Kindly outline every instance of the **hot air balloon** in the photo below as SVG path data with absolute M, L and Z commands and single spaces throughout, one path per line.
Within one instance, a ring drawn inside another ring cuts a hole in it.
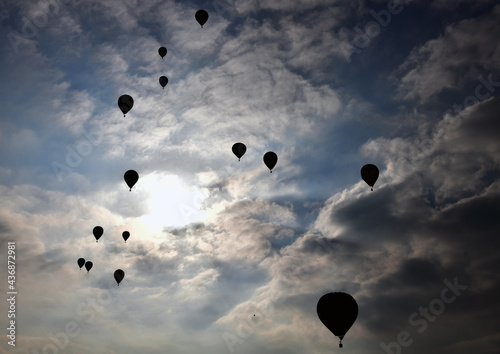
M 195 18 L 197 21 L 201 26 L 203 29 L 203 25 L 207 22 L 209 16 L 206 10 L 198 10 L 195 15 Z
M 246 150 L 246 146 L 242 143 L 238 142 L 233 145 L 232 148 L 233 153 L 235 154 L 239 161 L 240 161 L 240 158 L 245 154 Z
M 271 152 L 267 152 L 263 157 L 264 162 L 269 169 L 272 174 L 272 170 L 275 166 L 278 160 L 278 159 L 277 155 L 273 152 L 269 151 Z
M 119 284 L 123 279 L 125 274 L 123 270 L 119 269 L 117 269 L 114 273 L 114 277 L 117 282 L 118 287 L 119 285 Z
M 85 263 L 85 267 L 88 272 L 92 269 L 93 265 L 94 264 L 90 261 L 88 261 Z
M 128 231 L 124 231 L 122 234 L 122 236 L 126 244 L 127 239 L 130 237 L 130 233 Z
M 133 98 L 129 95 L 123 95 L 119 97 L 118 101 L 118 105 L 124 116 L 125 118 L 126 113 L 127 113 L 132 109 L 134 102 Z
M 98 242 L 98 240 L 103 234 L 103 228 L 100 226 L 96 226 L 95 228 L 94 226 L 93 233 L 96 239 L 96 242 Z
M 354 298 L 349 294 L 341 292 L 336 292 L 334 293 L 329 293 L 322 296 L 318 302 L 317 307 L 317 314 L 322 323 L 336 336 L 340 337 L 339 347 L 342 348 L 342 340 L 347 332 L 355 321 L 358 314 L 358 306 Z
M 364 181 L 370 186 L 372 191 L 373 191 L 373 187 L 378 178 L 379 174 L 379 170 L 378 170 L 377 166 L 376 166 L 372 164 L 365 164 L 361 169 L 361 176 Z
M 162 76 L 159 78 L 159 82 L 163 89 L 168 83 L 168 78 L 166 76 Z
M 79 258 L 77 261 L 77 263 L 80 268 L 80 271 L 81 269 L 85 264 L 85 259 L 83 258 Z
M 124 179 L 130 190 L 131 192 L 131 188 L 135 185 L 139 178 L 139 177 L 138 173 L 134 170 L 127 170 L 124 175 Z
M 167 49 L 164 47 L 160 47 L 158 50 L 159 55 L 163 58 L 162 59 L 166 56 L 167 52 Z

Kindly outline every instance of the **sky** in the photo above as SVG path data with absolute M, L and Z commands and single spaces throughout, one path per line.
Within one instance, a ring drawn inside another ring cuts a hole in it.
M 0 197 L 1 281 L 5 296 L 9 300 L 7 258 L 9 241 L 15 245 L 15 339 L 9 338 L 10 301 L 0 301 L 3 330 L 0 353 L 136 354 L 171 353 L 358 353 L 427 354 L 500 353 L 499 218 L 500 192 L 500 4 L 495 0 L 378 1 L 356 0 L 218 0 L 210 1 L 106 0 L 5 0 L 0 10 Z M 360 313 L 338 349 L 338 339 L 320 322 L 315 308 L 320 297 L 329 292 L 347 292 L 355 298 Z M 360 175 L 362 165 L 376 164 L 381 172 L 372 192 Z M 134 97 L 134 107 L 124 117 L 116 102 L 123 93 Z M 141 176 L 130 192 L 122 176 L 131 168 Z M 261 157 L 270 150 L 279 156 L 271 174 Z M 230 148 L 239 141 L 248 147 L 240 162 Z M 210 14 L 202 29 L 193 16 L 201 8 Z M 90 273 L 76 265 L 80 257 L 94 263 Z M 126 275 L 118 287 L 112 276 L 120 268 Z M 91 230 L 98 225 L 105 229 L 97 243 Z M 157 78 L 167 75 L 169 84 L 162 90 Z M 169 51 L 162 60 L 157 51 L 162 45 Z M 124 243 L 123 230 L 132 236 Z

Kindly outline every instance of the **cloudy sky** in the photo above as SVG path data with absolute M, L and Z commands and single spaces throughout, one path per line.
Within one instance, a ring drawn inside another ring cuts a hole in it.
M 500 346 L 499 298 L 500 128 L 500 6 L 496 0 L 375 1 L 359 0 L 217 0 L 213 1 L 135 0 L 5 0 L 1 9 L 0 81 L 0 229 L 2 290 L 7 291 L 7 242 L 16 242 L 16 347 L 9 345 L 5 328 L 0 353 L 145 353 L 415 353 L 497 353 Z M 316 304 L 323 294 L 337 291 L 350 293 L 359 305 L 359 316 L 338 349 L 338 339 L 317 319 Z M 381 172 L 373 192 L 359 176 L 362 165 L 375 163 Z M 136 104 L 124 118 L 117 105 L 119 95 L 132 95 Z M 280 157 L 271 175 L 261 159 L 266 151 L 274 151 Z M 131 192 L 125 184 L 123 173 L 133 168 L 141 177 Z M 239 163 L 230 149 L 235 142 L 244 142 L 248 150 Z M 202 29 L 193 16 L 202 7 L 211 16 Z M 76 264 L 80 256 L 95 264 L 89 274 Z M 8 326 L 8 301 L 0 305 L 3 327 Z M 118 287 L 112 274 L 120 267 L 126 277 Z M 97 224 L 105 230 L 97 244 L 91 232 Z M 157 80 L 163 74 L 170 80 L 163 90 Z M 161 45 L 169 50 L 163 61 L 157 51 Z M 131 235 L 126 244 L 120 236 L 126 229 Z

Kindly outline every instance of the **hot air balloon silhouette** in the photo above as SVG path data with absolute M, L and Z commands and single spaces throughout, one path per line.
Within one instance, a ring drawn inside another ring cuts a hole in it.
M 103 235 L 103 231 L 104 231 L 102 227 L 100 226 L 96 226 L 95 228 L 94 226 L 93 233 L 96 239 L 96 242 L 98 242 L 98 239 Z
M 130 237 L 130 233 L 128 231 L 124 231 L 122 234 L 122 236 L 126 244 L 127 239 Z
M 85 263 L 85 267 L 88 272 L 92 269 L 93 265 L 94 264 L 90 261 L 88 261 Z
M 272 170 L 275 166 L 278 160 L 278 159 L 277 155 L 273 152 L 269 151 L 271 152 L 267 152 L 263 157 L 264 162 L 267 167 L 269 168 L 271 173 L 272 173 Z
M 358 306 L 354 298 L 349 294 L 341 292 L 335 292 L 323 295 L 318 302 L 317 307 L 317 314 L 322 323 L 336 336 L 340 337 L 339 347 L 342 348 L 342 340 L 347 332 L 355 321 L 358 314 Z
M 127 112 L 128 113 L 131 110 L 134 104 L 134 102 L 133 98 L 129 95 L 123 95 L 119 97 L 118 101 L 118 105 L 124 116 L 125 117 Z
M 158 50 L 159 55 L 163 58 L 162 59 L 166 56 L 167 52 L 167 49 L 164 47 L 160 47 Z
M 123 279 L 125 274 L 123 270 L 119 269 L 117 269 L 114 273 L 114 277 L 117 282 L 118 287 L 119 285 L 119 284 Z
M 162 76 L 159 78 L 159 82 L 163 89 L 168 83 L 168 78 L 166 76 Z
M 124 179 L 130 190 L 131 192 L 131 188 L 135 185 L 139 178 L 139 177 L 138 173 L 134 170 L 127 170 L 124 175 Z
M 240 161 L 240 158 L 245 154 L 246 150 L 246 146 L 242 143 L 238 142 L 233 145 L 232 148 L 233 153 L 235 154 L 239 161 Z
M 197 21 L 201 26 L 203 29 L 203 25 L 207 22 L 209 16 L 207 12 L 207 11 L 200 9 L 202 10 L 198 10 L 195 15 L 195 18 Z
M 77 261 L 77 263 L 80 268 L 80 271 L 81 269 L 85 264 L 85 259 L 83 258 L 79 258 Z
M 365 164 L 361 169 L 361 176 L 364 181 L 371 187 L 371 191 L 373 191 L 373 187 L 378 178 L 379 174 L 379 170 L 378 170 L 377 166 L 376 166 L 372 164 Z

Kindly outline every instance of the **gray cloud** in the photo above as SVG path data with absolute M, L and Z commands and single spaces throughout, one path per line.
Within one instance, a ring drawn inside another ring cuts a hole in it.
M 397 69 L 404 74 L 399 85 L 400 96 L 407 99 L 420 99 L 425 102 L 434 97 L 445 89 L 453 90 L 466 84 L 484 72 L 496 71 L 500 54 L 494 40 L 499 35 L 498 17 L 500 7 L 496 6 L 492 13 L 471 19 L 466 19 L 447 27 L 444 34 L 437 38 L 429 41 L 412 51 L 404 63 Z

